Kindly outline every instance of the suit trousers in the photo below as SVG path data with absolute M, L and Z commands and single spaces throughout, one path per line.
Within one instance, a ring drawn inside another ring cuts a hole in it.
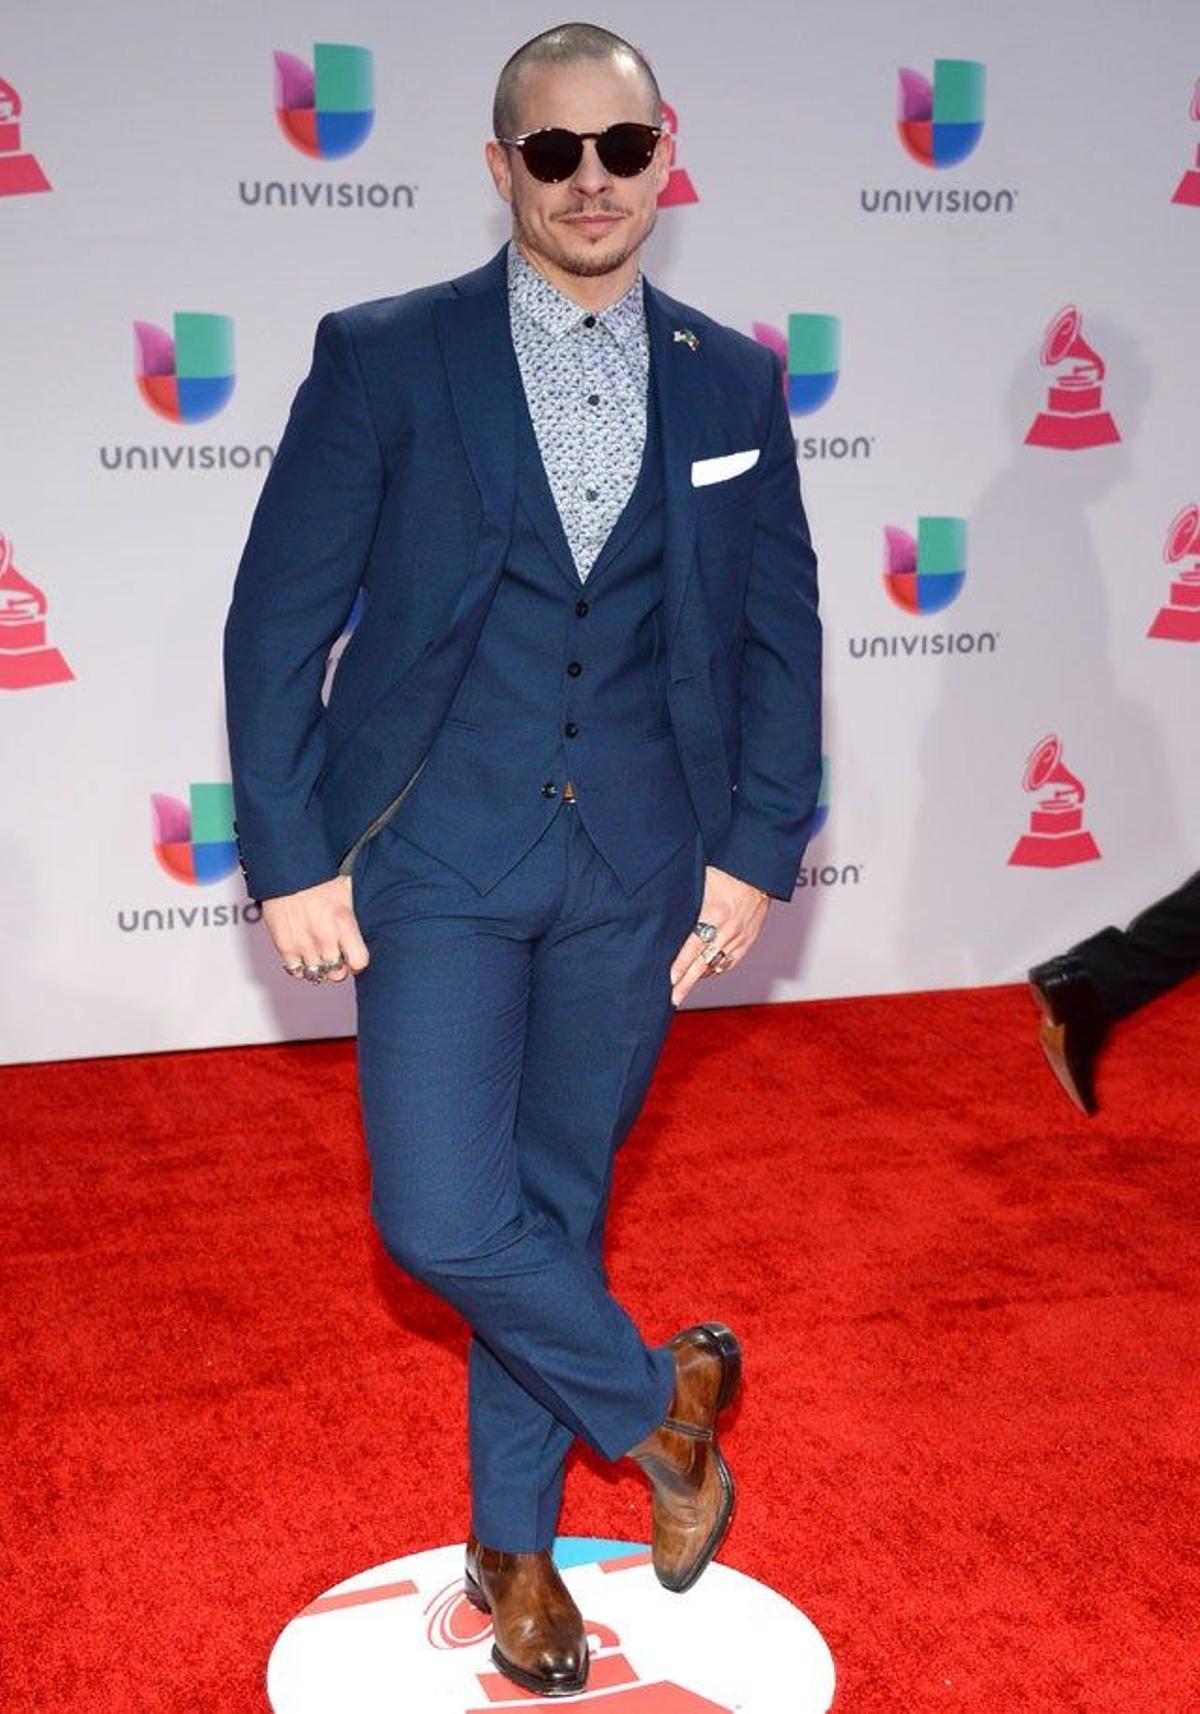
M 663 1419 L 674 1391 L 674 1355 L 668 1344 L 648 1345 L 610 1291 L 601 1252 L 615 1155 L 640 1110 L 671 1021 L 670 965 L 702 906 L 705 857 L 698 829 L 628 896 L 587 832 L 576 803 L 563 801 L 523 858 L 485 894 L 387 822 L 359 854 L 352 895 L 371 960 L 357 978 L 359 1084 L 371 1173 L 371 1214 L 390 1259 L 458 1309 L 473 1330 L 468 1353 L 468 1434 L 473 1528 L 487 1546 L 511 1552 L 538 1552 L 554 1541 L 567 1454 L 576 1434 L 606 1459 L 621 1457 Z

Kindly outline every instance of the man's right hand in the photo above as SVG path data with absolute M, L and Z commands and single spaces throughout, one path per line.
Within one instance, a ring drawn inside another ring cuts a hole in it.
M 344 874 L 292 894 L 261 900 L 263 919 L 285 969 L 298 980 L 305 980 L 305 969 L 326 965 L 325 979 L 339 983 L 351 974 L 357 974 L 369 963 L 369 954 L 352 909 L 352 878 Z

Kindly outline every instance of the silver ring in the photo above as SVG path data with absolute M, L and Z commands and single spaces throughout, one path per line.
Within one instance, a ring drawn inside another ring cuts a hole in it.
M 692 932 L 698 935 L 703 942 L 708 943 L 714 939 L 718 931 L 716 925 L 702 921 L 697 921 L 693 927 Z
M 337 958 L 332 960 L 322 960 L 319 968 L 323 971 L 332 971 L 340 968 L 346 963 L 344 952 L 339 952 Z
M 324 971 L 320 965 L 306 965 L 302 968 L 305 979 L 316 984 L 320 984 L 326 979 Z
M 295 964 L 283 963 L 281 966 L 286 973 L 293 976 L 301 974 L 304 968 L 302 961 Z

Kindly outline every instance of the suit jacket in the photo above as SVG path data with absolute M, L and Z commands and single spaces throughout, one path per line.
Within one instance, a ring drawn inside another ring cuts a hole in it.
M 419 770 L 473 652 L 510 541 L 516 484 L 516 371 L 509 330 L 505 245 L 487 263 L 454 279 L 326 314 L 317 325 L 310 371 L 300 386 L 253 516 L 224 629 L 226 706 L 239 851 L 249 893 L 258 899 L 290 893 L 332 877 L 349 849 Z M 671 721 L 709 862 L 787 900 L 809 834 L 820 784 L 820 643 L 816 574 L 778 360 L 771 351 L 644 281 L 644 298 L 660 416 L 664 464 L 664 608 Z M 320 700 L 328 652 L 344 626 L 361 585 L 365 599 L 360 619 L 336 669 L 327 707 Z M 729 476 L 702 461 L 754 450 Z

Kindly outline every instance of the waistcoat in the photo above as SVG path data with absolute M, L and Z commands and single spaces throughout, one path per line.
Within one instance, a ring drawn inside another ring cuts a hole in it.
M 514 357 L 518 436 L 517 490 L 512 539 L 475 649 L 413 787 L 392 813 L 393 824 L 408 838 L 457 870 L 483 894 L 517 863 L 557 813 L 577 814 L 626 893 L 638 888 L 698 826 L 678 754 L 667 702 L 663 552 L 664 506 L 660 428 L 653 377 L 648 387 L 646 440 L 638 480 L 586 580 L 581 584 L 548 481 Z M 575 805 L 564 805 L 563 786 L 570 779 L 577 795 Z

